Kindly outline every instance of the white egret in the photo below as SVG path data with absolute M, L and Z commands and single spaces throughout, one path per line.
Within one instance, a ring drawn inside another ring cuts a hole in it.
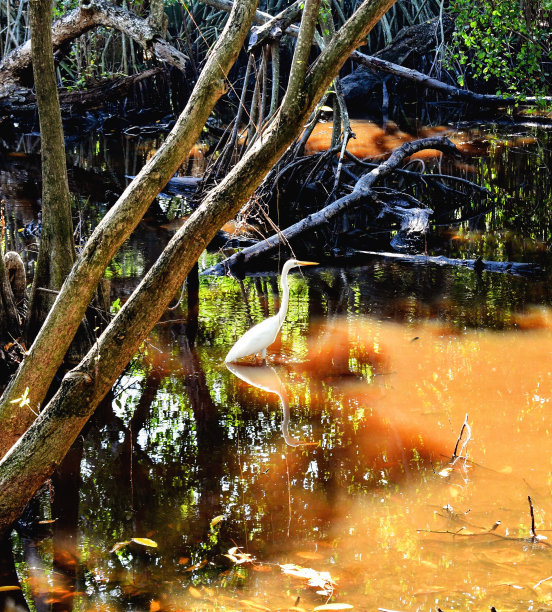
M 241 337 L 237 341 L 226 356 L 225 361 L 227 363 L 233 362 L 244 357 L 260 353 L 264 363 L 266 359 L 266 350 L 268 346 L 274 342 L 287 314 L 289 299 L 289 288 L 287 282 L 287 276 L 290 269 L 297 266 L 312 265 L 317 265 L 317 262 L 303 261 L 294 259 L 290 259 L 284 265 L 280 279 L 282 291 L 281 305 L 278 313 L 256 325 L 250 329 Z

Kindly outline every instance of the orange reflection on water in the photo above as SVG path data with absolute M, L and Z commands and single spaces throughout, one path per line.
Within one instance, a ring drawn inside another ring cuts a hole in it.
M 127 609 L 117 598 L 137 602 L 139 609 L 174 610 L 312 609 L 325 603 L 330 589 L 335 602 L 344 602 L 359 610 L 450 610 L 527 609 L 552 605 L 552 555 L 546 540 L 532 543 L 527 495 L 533 499 L 537 534 L 546 536 L 552 525 L 552 445 L 549 433 L 552 390 L 552 315 L 540 309 L 517 317 L 522 330 L 505 332 L 460 331 L 444 324 L 397 324 L 352 316 L 311 324 L 307 336 L 282 333 L 281 356 L 306 355 L 300 362 L 282 358 L 280 364 L 261 368 L 241 366 L 239 379 L 223 366 L 214 347 L 165 360 L 152 352 L 150 363 L 163 376 L 184 376 L 196 401 L 195 425 L 208 410 L 215 411 L 213 388 L 221 391 L 220 415 L 235 409 L 242 413 L 221 436 L 219 445 L 227 444 L 229 454 L 217 455 L 217 446 L 202 454 L 203 462 L 214 461 L 206 470 L 205 511 L 205 529 L 194 533 L 200 545 L 192 551 L 182 544 L 188 529 L 203 518 L 185 498 L 162 482 L 164 462 L 169 463 L 168 478 L 183 477 L 171 455 L 156 463 L 145 462 L 164 497 L 157 523 L 146 513 L 138 523 L 142 531 L 123 535 L 153 537 L 160 547 L 119 560 L 109 551 L 114 541 L 93 546 L 87 540 L 86 564 L 96 586 L 87 596 L 80 587 L 74 594 L 79 609 Z M 469 457 L 449 464 L 466 413 L 472 436 L 462 452 Z M 46 598 L 60 602 L 70 589 L 44 582 Z M 231 548 L 238 559 L 250 555 L 252 562 L 238 564 L 223 556 Z M 200 371 L 200 359 L 213 359 L 211 370 Z M 301 575 L 327 586 L 324 595 Z M 205 374 L 215 381 L 208 389 L 199 379 Z M 144 459 L 141 451 L 135 455 L 134 472 Z M 230 432 L 240 428 L 240 437 L 229 441 Z M 259 421 L 278 425 L 261 429 Z M 146 505 L 155 504 L 155 490 Z
M 300 486 L 301 477 L 318 455 L 306 449 L 291 452 L 257 482 L 270 512 L 280 521 L 290 521 L 290 538 L 276 542 L 265 561 L 280 562 L 282 558 L 305 565 L 305 549 L 322 553 L 322 560 L 312 556 L 309 565 L 319 571 L 329 571 L 339 584 L 337 598 L 361 609 L 490 609 L 528 609 L 534 600 L 552 604 L 552 585 L 540 581 L 552 575 L 552 557 L 546 540 L 530 543 L 529 494 L 535 506 L 537 533 L 544 536 L 552 527 L 550 492 L 552 480 L 552 445 L 549 433 L 552 390 L 552 318 L 545 310 L 519 317 L 531 331 L 498 332 L 472 331 L 461 333 L 445 326 L 429 324 L 410 326 L 355 319 L 314 326 L 310 337 L 308 357 L 300 368 L 287 367 L 290 396 L 303 377 L 309 378 L 310 411 L 330 414 L 329 420 L 317 429 L 321 446 L 336 443 L 330 464 L 318 466 L 329 471 L 323 496 Z M 465 449 L 469 459 L 444 470 L 467 413 L 472 435 Z M 280 575 L 250 585 L 253 595 L 263 593 L 266 606 L 282 599 Z M 301 524 L 321 525 L 321 517 L 331 521 L 331 528 L 308 541 L 294 537 Z M 372 365 L 374 375 L 369 381 L 358 374 L 359 364 Z M 327 436 L 327 429 L 338 423 L 341 434 L 332 442 Z M 303 592 L 310 604 L 316 603 L 311 593 Z M 362 483 L 371 482 L 372 494 Z

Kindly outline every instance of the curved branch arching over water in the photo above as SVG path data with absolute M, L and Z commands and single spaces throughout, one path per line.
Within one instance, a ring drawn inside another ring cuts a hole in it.
M 283 416 L 281 428 L 284 439 L 287 445 L 294 447 L 312 444 L 308 442 L 303 442 L 294 437 L 289 433 L 290 411 L 287 390 L 274 368 L 267 366 L 256 366 L 238 365 L 234 363 L 225 363 L 226 366 L 230 372 L 248 384 L 264 391 L 275 394 L 279 397 L 282 408 Z

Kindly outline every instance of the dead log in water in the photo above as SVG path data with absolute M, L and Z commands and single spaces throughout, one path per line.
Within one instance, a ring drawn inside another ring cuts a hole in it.
M 257 257 L 270 255 L 280 247 L 301 236 L 323 228 L 344 213 L 369 200 L 374 208 L 379 207 L 377 217 L 384 215 L 394 216 L 399 222 L 401 229 L 423 233 L 427 227 L 429 217 L 432 212 L 429 208 L 423 209 L 413 207 L 391 206 L 382 202 L 373 188 L 376 182 L 393 173 L 406 158 L 423 149 L 435 149 L 456 156 L 460 156 L 454 144 L 445 137 L 431 137 L 407 143 L 396 149 L 387 160 L 358 179 L 351 193 L 340 198 L 316 212 L 309 215 L 300 221 L 264 240 L 233 255 L 205 272 L 207 274 L 223 274 L 237 265 L 247 265 Z
M 509 274 L 520 276 L 534 276 L 542 274 L 542 270 L 538 265 L 530 263 L 508 261 L 504 262 L 485 260 L 481 258 L 471 259 L 464 259 L 450 258 L 443 256 L 432 256 L 420 254 L 419 255 L 385 252 L 354 250 L 354 253 L 362 254 L 389 259 L 394 259 L 403 262 L 419 264 L 428 264 L 442 266 L 446 266 L 463 267 L 472 269 L 479 273 L 484 271 Z

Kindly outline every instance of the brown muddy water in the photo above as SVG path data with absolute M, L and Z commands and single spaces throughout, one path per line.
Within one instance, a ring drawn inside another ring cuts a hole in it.
M 275 270 L 244 279 L 200 277 L 199 295 L 182 308 L 167 313 L 80 436 L 63 467 L 28 508 L 2 555 L 1 598 L 37 610 L 405 610 L 544 610 L 552 608 L 552 424 L 552 299 L 550 293 L 550 139 L 541 131 L 517 128 L 516 134 L 481 130 L 464 138 L 477 143 L 479 153 L 457 172 L 490 187 L 492 205 L 486 213 L 452 228 L 435 228 L 434 254 L 539 263 L 544 273 L 531 277 L 395 262 L 373 257 L 342 267 L 321 266 L 290 275 L 290 313 L 264 367 L 223 365 L 225 353 L 250 324 L 274 312 L 278 305 Z M 171 234 L 152 213 L 112 263 L 113 298 L 123 300 Z M 76 144 L 71 157 L 74 176 L 90 177 L 95 171 L 115 189 L 150 152 L 145 142 L 122 157 L 122 143 Z M 37 214 L 30 177 L 34 171 L 15 156 L 16 166 L 4 163 L 0 184 L 4 192 L 10 239 L 30 250 L 33 244 L 16 230 Z M 110 205 L 99 198 L 99 206 L 78 209 L 84 228 Z M 202 270 L 221 258 L 220 253 L 205 253 L 199 263 Z M 169 196 L 157 205 L 169 213 L 176 205 Z

